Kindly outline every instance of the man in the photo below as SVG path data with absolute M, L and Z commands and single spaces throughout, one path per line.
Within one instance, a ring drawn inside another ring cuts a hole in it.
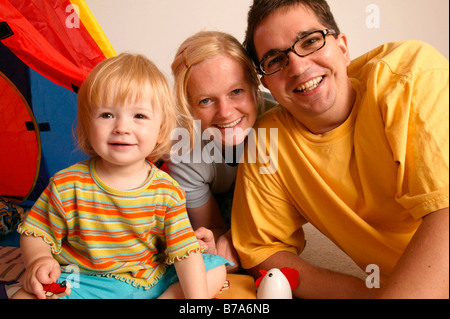
M 261 73 L 261 80 L 281 106 L 261 119 L 256 128 L 277 128 L 278 169 L 272 174 L 259 174 L 262 163 L 247 161 L 239 168 L 232 215 L 232 237 L 243 267 L 256 277 L 260 269 L 290 267 L 298 270 L 300 283 L 293 293 L 297 298 L 449 298 L 448 166 L 449 139 L 448 61 L 430 46 L 418 41 L 386 44 L 353 61 L 350 60 L 346 36 L 340 32 L 325 0 L 254 0 L 249 15 L 245 46 Z M 302 224 L 311 223 L 340 247 L 364 270 L 371 265 L 380 272 L 381 289 L 372 289 L 362 280 L 316 267 L 305 262 L 300 256 L 305 244 Z

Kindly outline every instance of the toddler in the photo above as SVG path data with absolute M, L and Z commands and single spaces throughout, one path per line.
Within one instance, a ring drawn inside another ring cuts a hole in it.
M 186 212 L 184 193 L 176 181 L 152 164 L 159 159 L 164 159 L 171 147 L 170 134 L 178 124 L 178 111 L 170 88 L 164 76 L 153 63 L 143 56 L 125 53 L 104 61 L 94 68 L 80 88 L 78 95 L 78 120 L 76 131 L 79 145 L 91 158 L 61 171 L 52 177 L 49 184 L 18 229 L 21 234 L 21 247 L 26 269 L 21 288 L 13 298 L 46 298 L 42 285 L 65 281 L 71 285 L 71 291 L 67 298 L 211 298 L 220 290 L 225 279 L 227 261 L 219 256 L 202 254 Z

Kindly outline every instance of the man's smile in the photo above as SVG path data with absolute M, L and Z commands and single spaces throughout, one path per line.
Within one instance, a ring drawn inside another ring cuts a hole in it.
M 294 92 L 298 93 L 296 92 L 302 93 L 311 91 L 318 87 L 322 82 L 324 78 L 324 76 L 320 76 L 318 77 L 313 79 L 309 81 L 298 86 L 294 91 Z

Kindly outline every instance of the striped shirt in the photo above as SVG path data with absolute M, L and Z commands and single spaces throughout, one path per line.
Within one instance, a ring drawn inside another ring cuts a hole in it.
M 59 172 L 51 178 L 48 186 L 38 199 L 25 220 L 18 229 L 21 234 L 41 237 L 50 245 L 55 258 L 60 263 L 62 271 L 73 272 L 73 265 L 79 266 L 80 273 L 107 276 L 113 276 L 137 286 L 152 287 L 165 272 L 168 264 L 187 257 L 192 252 L 198 252 L 200 248 L 188 218 L 185 206 L 185 194 L 176 181 L 166 173 L 158 169 L 152 163 L 151 173 L 141 187 L 128 191 L 120 191 L 107 186 L 95 172 L 95 159 L 89 159 L 79 163 Z

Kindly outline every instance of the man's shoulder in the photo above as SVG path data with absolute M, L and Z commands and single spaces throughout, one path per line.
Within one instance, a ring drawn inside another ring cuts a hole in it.
M 372 50 L 353 60 L 348 68 L 349 76 L 358 78 L 362 74 L 364 70 L 385 67 L 389 69 L 391 73 L 402 74 L 410 74 L 416 72 L 421 72 L 434 69 L 448 69 L 448 60 L 436 49 L 431 45 L 422 41 L 412 40 L 408 41 L 390 42 L 382 45 Z

